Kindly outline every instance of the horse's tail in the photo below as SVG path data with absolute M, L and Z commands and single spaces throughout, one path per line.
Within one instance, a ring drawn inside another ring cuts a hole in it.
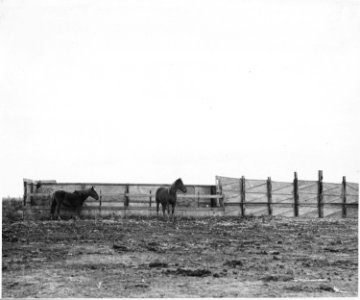
M 155 195 L 155 199 L 157 204 L 159 201 L 159 193 L 160 189 L 157 189 Z
M 164 198 L 164 193 L 165 189 L 163 188 L 159 188 L 156 190 L 155 197 L 156 203 L 161 203 L 162 205 L 165 201 L 166 203 L 166 195 Z
M 54 215 L 56 206 L 56 201 L 55 196 L 56 192 L 54 192 L 51 197 L 51 215 Z

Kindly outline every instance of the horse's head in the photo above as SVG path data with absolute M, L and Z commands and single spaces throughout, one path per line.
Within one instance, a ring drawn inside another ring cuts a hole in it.
M 184 193 L 188 192 L 187 191 L 187 190 L 184 184 L 183 183 L 181 178 L 180 178 L 178 179 L 177 179 L 175 184 L 177 188 L 178 189 L 182 191 Z
M 97 193 L 94 188 L 94 186 L 92 186 L 89 190 L 89 196 L 90 196 L 95 199 L 98 200 L 99 200 L 99 197 Z

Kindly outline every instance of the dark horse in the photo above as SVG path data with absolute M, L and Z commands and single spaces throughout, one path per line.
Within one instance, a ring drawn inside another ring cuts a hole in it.
M 83 190 L 77 190 L 72 193 L 61 190 L 55 191 L 52 196 L 51 211 L 51 218 L 54 219 L 55 208 L 56 212 L 58 218 L 60 219 L 60 215 L 59 215 L 61 207 L 69 208 L 76 211 L 79 218 L 80 215 L 80 210 L 85 200 L 90 196 L 95 199 L 99 201 L 99 197 L 93 186 L 91 188 Z
M 186 194 L 187 190 L 183 183 L 181 179 L 179 177 L 170 187 L 170 188 L 161 187 L 157 189 L 156 194 L 157 215 L 159 212 L 159 205 L 161 202 L 163 214 L 164 218 L 165 216 L 165 209 L 167 208 L 168 215 L 170 215 L 170 204 L 172 207 L 172 218 L 174 214 L 174 208 L 175 210 L 177 196 L 176 195 L 177 190 L 180 190 Z

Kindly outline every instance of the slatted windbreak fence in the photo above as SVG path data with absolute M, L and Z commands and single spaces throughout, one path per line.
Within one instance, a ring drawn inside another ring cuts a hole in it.
M 346 182 L 344 177 L 342 183 L 332 183 L 322 182 L 322 172 L 319 171 L 319 181 L 298 180 L 296 172 L 293 182 L 272 181 L 270 177 L 266 180 L 254 180 L 242 178 L 232 178 L 220 176 L 216 177 L 217 190 L 223 196 L 222 201 L 225 215 L 242 216 L 279 215 L 283 216 L 322 217 L 358 217 L 359 185 L 356 183 Z

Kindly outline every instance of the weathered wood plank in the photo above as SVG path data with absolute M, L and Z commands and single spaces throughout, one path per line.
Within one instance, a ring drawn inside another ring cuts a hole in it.
M 268 177 L 267 182 L 267 191 L 268 207 L 268 213 L 271 217 L 272 213 L 272 188 L 271 177 Z
M 321 219 L 323 216 L 323 173 L 320 169 L 318 172 L 318 207 L 318 215 Z
M 297 217 L 298 217 L 299 213 L 299 200 L 298 185 L 298 181 L 297 172 L 294 172 L 293 190 L 294 202 L 294 216 Z

